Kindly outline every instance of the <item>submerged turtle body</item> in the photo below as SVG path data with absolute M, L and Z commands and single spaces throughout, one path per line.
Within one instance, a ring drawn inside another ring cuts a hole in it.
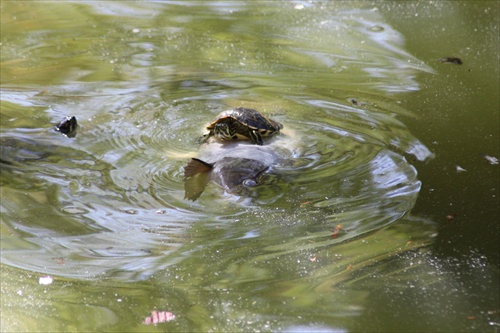
M 185 198 L 194 201 L 200 196 L 209 182 L 213 181 L 229 193 L 243 195 L 245 195 L 250 187 L 258 186 L 262 181 L 264 176 L 270 172 L 274 167 L 282 163 L 282 157 L 270 146 L 261 146 L 251 145 L 239 142 L 233 142 L 229 144 L 223 144 L 216 141 L 205 146 L 201 153 L 201 159 L 196 158 L 192 158 L 184 168 L 185 184 Z
M 222 112 L 206 129 L 210 131 L 202 137 L 202 142 L 206 142 L 212 135 L 221 140 L 251 140 L 253 144 L 263 145 L 263 137 L 268 137 L 277 134 L 284 126 L 280 123 L 270 119 L 253 109 L 240 107 L 235 109 Z
M 240 192 L 243 187 L 253 187 L 258 185 L 259 177 L 268 170 L 270 166 L 257 160 L 244 158 L 232 157 L 225 157 L 214 163 L 209 163 L 193 157 L 190 162 L 184 168 L 186 180 L 185 185 L 185 198 L 194 201 L 201 195 L 207 183 L 211 180 L 218 184 L 226 190 L 232 193 Z

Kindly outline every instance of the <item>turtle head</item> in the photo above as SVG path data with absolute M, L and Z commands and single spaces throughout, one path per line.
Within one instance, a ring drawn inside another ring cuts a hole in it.
M 235 132 L 234 128 L 229 124 L 224 122 L 221 122 L 214 125 L 214 135 L 218 138 L 224 140 L 229 140 L 234 138 Z
M 77 121 L 75 116 L 67 116 L 58 124 L 55 127 L 56 130 L 64 134 L 69 137 L 75 137 L 78 124 L 77 126 Z

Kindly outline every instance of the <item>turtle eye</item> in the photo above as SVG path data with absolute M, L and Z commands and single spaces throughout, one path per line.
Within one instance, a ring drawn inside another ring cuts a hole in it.
M 246 179 L 241 183 L 245 186 L 250 187 L 255 187 L 257 186 L 257 182 L 253 179 Z

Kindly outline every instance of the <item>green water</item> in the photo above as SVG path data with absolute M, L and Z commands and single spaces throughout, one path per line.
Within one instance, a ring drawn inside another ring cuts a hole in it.
M 105 331 L 128 332 L 173 331 L 285 331 L 289 332 L 426 331 L 499 331 L 499 164 L 499 80 L 498 49 L 499 5 L 496 1 L 452 2 L 330 2 L 246 1 L 230 2 L 176 1 L 157 3 L 127 2 L 39 2 L 3 1 L 1 7 L 1 180 L 1 331 Z M 266 143 L 287 161 L 275 166 L 265 183 L 243 196 L 231 194 L 211 182 L 197 201 L 184 200 L 183 165 L 201 152 L 196 140 L 219 111 L 240 106 L 256 108 L 284 124 L 283 133 Z M 76 116 L 80 126 L 74 139 L 57 132 L 51 127 L 70 114 Z M 176 319 L 150 326 L 144 323 L 154 310 L 173 313 Z M 441 63 L 442 57 L 461 57 L 463 65 Z M 52 284 L 39 284 L 39 277 L 52 276 Z

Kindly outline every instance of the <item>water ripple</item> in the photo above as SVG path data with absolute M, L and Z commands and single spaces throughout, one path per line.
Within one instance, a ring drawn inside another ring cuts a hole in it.
M 91 276 L 103 273 L 122 274 L 124 279 L 142 278 L 197 256 L 216 263 L 219 251 L 229 253 L 222 264 L 229 268 L 240 247 L 248 246 L 257 260 L 271 259 L 298 251 L 313 251 L 355 239 L 388 226 L 406 216 L 415 203 L 421 185 L 410 159 L 422 161 L 432 157 L 431 152 L 404 125 L 403 117 L 413 117 L 391 96 L 394 91 L 412 91 L 418 89 L 415 72 L 432 72 L 402 48 L 402 36 L 382 20 L 379 13 L 372 11 L 322 11 L 311 5 L 310 11 L 292 11 L 293 24 L 254 28 L 252 20 L 246 21 L 240 29 L 256 29 L 266 44 L 279 46 L 268 54 L 255 53 L 255 48 L 233 43 L 222 30 L 212 38 L 201 37 L 189 46 L 198 29 L 188 15 L 158 31 L 130 27 L 108 32 L 126 31 L 118 40 L 128 40 L 132 32 L 134 40 L 119 45 L 124 58 L 110 55 L 110 68 L 94 73 L 74 62 L 66 72 L 62 64 L 58 66 L 72 82 L 51 86 L 39 93 L 6 91 L 2 98 L 7 107 L 1 110 L 9 120 L 2 123 L 2 225 L 11 232 L 1 259 L 9 265 L 68 276 Z M 185 200 L 183 166 L 193 157 L 203 157 L 203 147 L 195 142 L 219 111 L 236 106 L 248 106 L 267 111 L 285 126 L 282 134 L 266 142 L 266 146 L 279 154 L 281 161 L 273 166 L 262 184 L 244 196 L 229 194 L 213 183 L 208 184 L 202 196 L 194 202 Z M 78 116 L 81 127 L 76 138 L 70 139 L 49 131 L 50 120 L 60 117 L 57 107 Z M 134 7 L 117 7 L 110 10 L 92 7 L 96 12 L 129 15 Z M 140 15 L 155 11 L 157 5 L 143 9 Z M 144 38 L 174 33 L 166 39 Z M 98 51 L 97 63 L 102 64 L 102 52 Z M 243 23 L 231 17 L 231 24 Z M 213 249 L 213 258 L 204 252 Z

